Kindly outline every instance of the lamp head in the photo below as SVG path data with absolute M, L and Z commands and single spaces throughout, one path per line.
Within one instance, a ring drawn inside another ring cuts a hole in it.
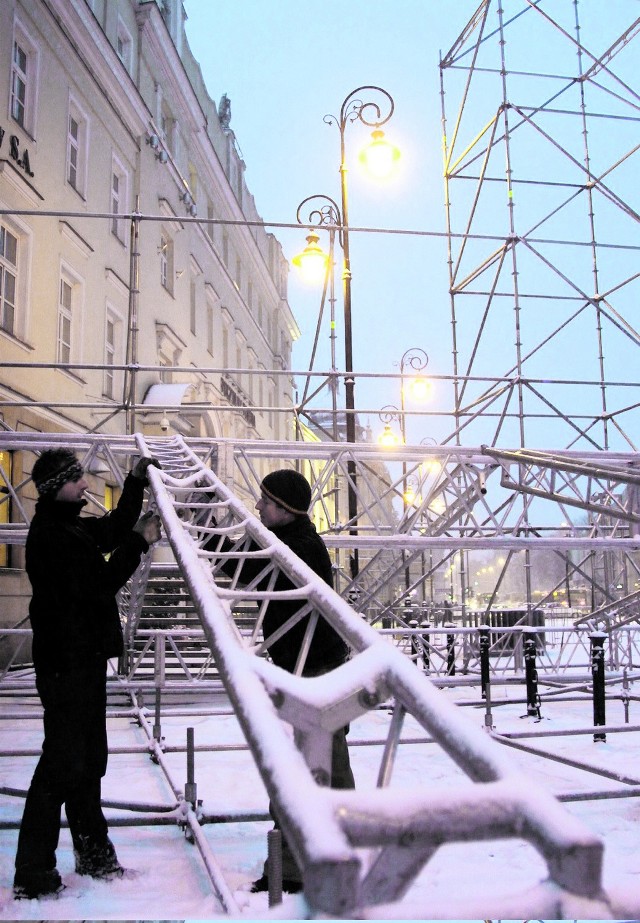
M 362 151 L 359 158 L 369 174 L 380 180 L 388 179 L 394 171 L 401 154 L 398 148 L 385 139 L 384 132 L 379 129 L 372 131 L 372 139 Z
M 401 443 L 402 441 L 392 429 L 389 423 L 386 423 L 383 431 L 378 438 L 378 443 L 382 446 L 388 448 L 393 448 Z
M 322 249 L 319 245 L 319 236 L 311 229 L 306 239 L 307 245 L 303 252 L 292 258 L 292 262 L 301 272 L 306 281 L 313 282 L 321 281 L 324 277 L 326 273 L 329 261 L 329 257 Z

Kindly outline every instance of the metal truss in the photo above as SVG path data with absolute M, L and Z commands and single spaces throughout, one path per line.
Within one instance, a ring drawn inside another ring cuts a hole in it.
M 448 441 L 478 442 L 635 450 L 639 407 L 635 391 L 635 369 L 640 338 L 635 317 L 637 298 L 638 206 L 633 176 L 637 171 L 640 98 L 635 61 L 639 28 L 635 4 L 620 3 L 612 17 L 595 4 L 519 0 L 506 6 L 496 0 L 482 0 L 467 26 L 440 62 L 453 363 L 455 377 L 456 426 Z M 501 370 L 501 378 L 481 383 L 480 375 L 495 376 Z
M 305 895 L 314 912 L 341 916 L 400 901 L 436 850 L 445 843 L 500 837 L 524 838 L 536 848 L 548 866 L 548 886 L 564 896 L 567 908 L 578 895 L 600 907 L 603 900 L 601 869 L 603 844 L 548 794 L 520 776 L 505 758 L 502 748 L 457 711 L 399 647 L 379 633 L 266 530 L 238 496 L 257 490 L 239 475 L 257 459 L 256 446 L 217 446 L 197 440 L 190 446 L 183 438 L 103 437 L 79 435 L 5 434 L 3 448 L 33 452 L 63 441 L 87 458 L 106 460 L 121 479 L 133 454 L 151 454 L 160 459 L 163 470 L 150 469 L 152 503 L 161 516 L 170 552 L 189 591 L 217 671 L 284 830 L 304 871 Z M 384 702 L 393 703 L 393 711 L 374 786 L 356 791 L 333 791 L 319 783 L 329 777 L 332 732 Z M 353 648 L 352 660 L 326 677 L 306 678 L 277 669 L 264 656 L 272 642 L 305 614 L 311 615 L 298 667 L 300 671 L 317 617 L 326 618 Z M 408 791 L 394 787 L 394 764 L 405 714 L 413 717 L 464 773 L 465 783 Z M 264 606 L 278 594 L 273 588 L 278 572 L 285 573 L 297 589 L 283 592 L 306 601 L 300 613 L 269 639 L 261 635 Z M 135 632 L 149 571 L 145 563 L 122 600 L 129 640 Z M 456 453 L 451 467 L 471 469 L 462 491 L 467 491 L 484 459 L 478 452 Z M 249 555 L 264 561 L 261 578 L 241 587 L 235 576 Z M 232 490 L 213 470 L 229 464 L 224 452 L 237 454 L 236 485 Z M 236 614 L 253 606 L 254 620 L 250 632 L 240 630 Z M 1 539 L 23 540 L 27 522 L 0 533 Z M 376 458 L 369 449 L 357 460 L 364 473 Z M 320 463 L 320 450 L 305 445 L 306 462 Z M 459 529 L 453 537 L 441 536 L 447 543 L 471 541 Z M 279 445 L 280 461 L 292 458 L 293 446 Z M 365 542 L 391 541 L 383 532 L 362 537 Z M 424 543 L 426 536 L 405 533 L 401 538 Z M 170 679 L 162 673 L 155 686 L 164 691 Z M 342 471 L 346 460 L 337 446 L 337 465 Z M 274 447 L 263 446 L 272 464 Z M 336 541 L 349 526 L 340 522 Z M 231 538 L 231 549 L 221 544 L 222 537 Z

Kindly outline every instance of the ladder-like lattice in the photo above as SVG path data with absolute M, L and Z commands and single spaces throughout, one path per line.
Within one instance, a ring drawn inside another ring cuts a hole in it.
M 552 798 L 516 773 L 485 734 L 461 717 L 413 665 L 359 618 L 348 605 L 270 533 L 178 437 L 170 441 L 137 438 L 138 450 L 161 459 L 163 471 L 149 470 L 153 494 L 173 553 L 190 591 L 219 672 L 277 814 L 304 873 L 305 896 L 315 911 L 344 916 L 359 907 L 397 901 L 441 844 L 495 837 L 522 837 L 530 841 L 547 861 L 550 882 L 570 894 L 601 898 L 602 844 Z M 306 642 L 318 616 L 327 619 L 352 647 L 353 659 L 327 676 L 312 679 L 288 674 L 261 657 L 275 637 L 260 638 L 260 612 L 277 591 L 260 588 L 264 580 L 271 586 L 280 570 L 300 589 L 285 592 L 306 601 L 292 623 L 311 614 Z M 335 791 L 319 785 L 316 780 L 330 778 L 332 733 L 388 698 L 394 701 L 394 714 L 378 773 L 377 788 L 367 791 Z M 393 790 L 393 760 L 403 719 L 409 712 L 450 755 L 472 783 L 445 789 Z M 252 553 L 266 559 L 260 580 L 246 587 L 217 585 L 215 577 L 223 561 L 237 561 L 237 568 Z M 252 637 L 243 639 L 233 620 L 234 606 L 250 599 L 260 610 Z M 202 550 L 216 536 L 232 538 L 233 550 Z M 300 750 L 292 741 L 286 725 L 296 729 Z

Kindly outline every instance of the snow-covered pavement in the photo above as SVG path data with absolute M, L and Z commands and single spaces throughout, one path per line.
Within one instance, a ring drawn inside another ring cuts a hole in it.
M 540 885 L 546 876 L 545 863 L 532 846 L 517 839 L 442 846 L 414 883 L 400 906 L 376 909 L 375 916 L 401 918 L 577 918 L 603 919 L 640 917 L 640 865 L 638 861 L 640 802 L 637 797 L 566 802 L 567 809 L 604 840 L 604 883 L 614 913 L 591 902 L 560 906 L 552 888 Z M 75 875 L 68 829 L 62 831 L 57 864 L 68 888 L 55 900 L 14 902 L 11 889 L 17 829 L 0 828 L 0 919 L 210 919 L 224 916 L 198 850 L 175 824 L 158 826 L 113 826 L 111 832 L 122 863 L 140 872 L 137 878 L 104 884 Z M 640 776 L 640 732 L 608 733 L 606 742 L 594 742 L 592 735 L 551 737 L 523 741 L 539 750 L 592 767 L 593 772 L 509 748 L 508 755 L 530 778 L 559 795 L 599 791 L 640 790 L 629 783 Z M 270 917 L 303 918 L 307 912 L 303 896 L 286 894 L 282 905 L 269 911 L 266 895 L 250 895 L 245 888 L 259 874 L 266 851 L 267 820 L 204 826 L 205 834 L 235 901 L 238 915 L 249 920 Z M 205 814 L 266 813 L 267 793 L 246 749 L 195 752 L 196 793 Z M 102 795 L 109 801 L 172 805 L 176 799 L 158 764 L 150 759 L 145 732 L 128 717 L 109 719 L 111 749 L 138 750 L 112 753 Z M 585 700 L 542 704 L 542 722 L 523 716 L 527 709 L 520 703 L 493 706 L 493 723 L 499 733 L 555 730 L 590 726 L 592 718 L 591 702 Z M 413 742 L 400 747 L 394 774 L 394 785 L 444 787 L 467 778 L 435 744 Z M 164 714 L 161 723 L 166 746 L 185 747 L 187 728 L 192 727 L 196 746 L 243 743 L 232 714 Z M 369 713 L 353 723 L 349 737 L 356 783 L 361 791 L 373 787 L 390 715 L 386 708 Z M 40 722 L 36 720 L 0 720 L 0 748 L 4 751 L 40 747 Z M 36 756 L 3 756 L 2 787 L 25 789 L 35 764 Z M 164 753 L 172 780 L 187 780 L 185 751 Z M 1 795 L 0 818 L 3 824 L 20 819 L 22 799 Z M 477 699 L 478 689 L 455 686 L 440 693 L 453 701 Z M 607 716 L 608 725 L 624 724 L 622 704 L 611 703 Z M 483 727 L 484 708 L 474 705 L 464 709 L 467 719 Z M 403 737 L 424 740 L 424 732 L 408 716 Z M 521 688 L 494 689 L 494 699 L 521 699 Z M 14 712 L 18 703 L 5 696 L 0 705 L 0 714 Z M 120 807 L 107 810 L 108 816 L 122 818 L 126 814 Z M 610 777 L 617 773 L 628 780 L 623 784 Z M 631 702 L 631 723 L 639 705 Z

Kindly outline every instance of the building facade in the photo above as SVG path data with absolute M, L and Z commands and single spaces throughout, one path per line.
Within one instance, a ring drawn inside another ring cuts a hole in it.
M 293 434 L 286 409 L 291 407 L 290 352 L 299 331 L 287 301 L 287 265 L 276 237 L 265 231 L 244 180 L 244 166 L 230 122 L 230 101 L 224 96 L 217 107 L 209 96 L 185 38 L 182 0 L 5 0 L 0 11 L 0 183 L 0 346 L 3 362 L 15 364 L 0 373 L 4 420 L 10 428 L 30 427 L 39 430 L 158 431 L 161 423 L 190 435 L 288 439 Z
M 232 127 L 229 99 L 211 100 L 185 37 L 182 0 L 5 0 L 0 5 L 0 427 L 17 432 L 179 433 L 213 438 L 283 440 L 293 439 L 292 412 L 291 347 L 299 332 L 287 300 L 288 266 L 276 237 L 265 230 L 244 178 L 245 168 Z M 0 547 L 0 580 L 5 603 L 2 624 L 11 626 L 25 616 L 29 590 L 23 566 L 21 546 Z M 4 451 L 0 460 L 0 523 L 13 519 L 7 483 L 20 484 L 34 461 Z M 90 485 L 108 508 L 118 487 L 92 476 Z

